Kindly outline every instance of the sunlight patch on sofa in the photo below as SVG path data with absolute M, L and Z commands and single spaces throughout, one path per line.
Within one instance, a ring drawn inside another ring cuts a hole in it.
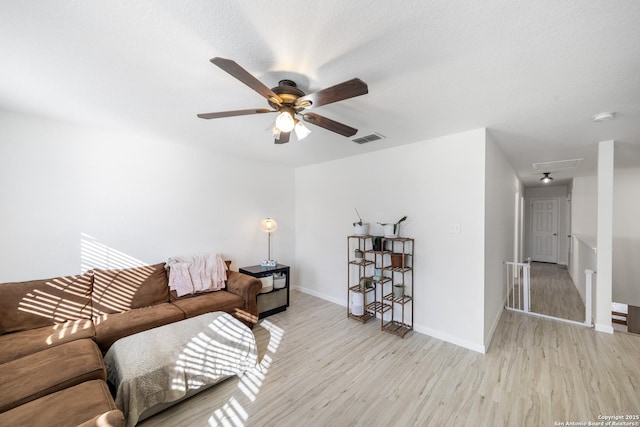
M 131 309 L 133 300 L 140 287 L 154 272 L 154 268 L 148 264 L 136 258 L 105 244 L 96 238 L 85 233 L 80 233 L 80 263 L 81 271 L 93 273 L 93 286 L 91 295 L 93 306 L 93 314 L 98 321 L 110 313 L 127 311 Z
M 56 295 L 37 289 L 32 292 L 28 292 L 25 296 L 19 303 L 19 310 L 25 312 L 52 319 L 57 323 L 65 322 L 70 319 L 83 318 L 91 317 L 91 307 L 71 301 L 66 300 Z
M 89 329 L 93 326 L 91 321 L 87 319 L 80 319 L 82 320 L 71 321 L 54 325 L 53 330 L 55 332 L 47 337 L 46 342 L 49 345 L 53 344 L 56 341 L 60 341 L 66 337 L 66 336 L 75 334 L 79 331 Z
M 44 318 L 52 319 L 53 323 L 62 323 L 70 320 L 91 318 L 92 312 L 89 297 L 91 290 L 91 278 L 85 275 L 67 276 L 39 282 L 34 285 L 24 285 L 30 287 L 18 303 L 17 310 Z
M 141 285 L 153 274 L 155 270 L 152 266 L 141 266 L 125 269 L 112 269 L 108 270 L 98 269 L 93 270 L 93 290 L 91 295 L 92 299 L 94 316 L 98 316 L 109 313 L 126 311 L 131 309 L 132 302 Z
M 94 276 L 86 271 L 99 268 L 110 269 L 147 265 L 136 258 L 129 256 L 106 245 L 82 232 L 80 236 L 81 275 L 60 277 L 34 285 L 26 292 L 18 304 L 18 310 L 30 314 L 49 319 L 55 324 L 77 319 L 85 319 L 111 312 L 120 312 L 130 309 L 132 300 L 139 286 L 154 270 L 150 267 L 142 267 L 138 269 L 123 271 L 119 273 L 98 275 L 99 280 L 94 281 Z

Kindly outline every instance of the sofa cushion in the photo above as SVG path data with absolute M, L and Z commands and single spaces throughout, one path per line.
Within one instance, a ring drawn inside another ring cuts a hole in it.
M 80 275 L 61 277 L 50 279 L 0 284 L 2 295 L 0 299 L 0 334 L 3 334 L 42 327 L 77 319 L 90 319 L 92 314 L 90 294 L 92 285 L 92 277 L 89 273 Z
M 164 267 L 164 262 L 160 264 L 123 269 L 98 269 L 92 270 L 94 283 L 93 285 L 92 300 L 94 316 L 111 313 L 120 313 L 131 309 L 169 302 L 169 294 L 167 274 Z
M 74 426 L 80 424 L 84 426 L 102 426 L 117 427 L 124 426 L 124 416 L 116 407 L 105 382 L 101 380 L 91 380 L 48 395 L 24 404 L 0 414 L 0 425 L 8 427 L 36 426 L 59 427 Z
M 187 318 L 194 317 L 205 313 L 217 311 L 223 311 L 233 315 L 237 309 L 242 309 L 246 306 L 243 298 L 235 294 L 222 290 L 215 292 L 184 296 L 173 300 L 172 303 L 183 311 Z
M 0 335 L 0 364 L 55 346 L 68 342 L 80 339 L 95 338 L 95 329 L 92 320 L 82 319 L 23 331 Z
M 105 353 L 114 342 L 119 339 L 142 331 L 185 319 L 185 314 L 178 308 L 172 304 L 168 303 L 139 308 L 119 313 L 106 314 L 98 318 L 94 318 L 94 322 L 96 333 L 96 340 L 101 350 Z
M 97 379 L 106 380 L 106 371 L 102 356 L 95 342 L 89 339 L 83 339 L 62 344 L 0 365 L 0 377 L 2 381 L 0 388 L 0 412 L 3 412 L 39 398 L 89 380 Z

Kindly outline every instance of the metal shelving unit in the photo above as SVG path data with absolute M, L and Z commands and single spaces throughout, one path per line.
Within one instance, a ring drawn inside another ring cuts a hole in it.
M 370 319 L 378 317 L 381 319 L 381 329 L 402 336 L 413 329 L 413 297 L 414 293 L 413 274 L 414 239 L 408 238 L 389 238 L 367 235 L 362 236 L 354 235 L 347 237 L 348 277 L 348 297 L 347 316 L 360 321 L 364 323 Z M 400 299 L 393 296 L 393 285 L 401 283 L 405 285 L 404 294 Z M 374 239 L 381 239 L 378 248 L 374 249 Z M 361 251 L 362 258 L 356 258 L 355 250 Z

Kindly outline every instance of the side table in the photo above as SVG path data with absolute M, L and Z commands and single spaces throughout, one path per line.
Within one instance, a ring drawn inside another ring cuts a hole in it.
M 290 267 L 282 264 L 278 264 L 274 267 L 263 267 L 258 265 L 243 267 L 239 268 L 239 272 L 245 274 L 258 278 L 264 278 L 270 276 L 274 276 L 274 287 L 272 291 L 257 294 L 257 305 L 260 319 L 264 318 L 273 314 L 280 312 L 285 311 L 289 304 L 290 272 Z M 279 285 L 284 281 L 284 286 Z

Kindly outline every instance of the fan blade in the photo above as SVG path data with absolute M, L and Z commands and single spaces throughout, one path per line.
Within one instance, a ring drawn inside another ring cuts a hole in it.
M 305 122 L 324 128 L 331 131 L 342 135 L 348 137 L 355 135 L 358 131 L 357 129 L 350 127 L 346 125 L 327 118 L 311 112 L 307 112 L 302 116 Z
M 288 143 L 290 138 L 290 132 L 280 132 L 280 133 L 279 137 L 274 139 L 274 143 L 277 144 L 281 144 Z
M 212 113 L 207 113 L 197 114 L 197 117 L 204 119 L 210 119 L 227 117 L 247 115 L 264 113 L 275 112 L 277 111 L 271 110 L 264 108 L 260 109 L 253 109 L 237 110 L 220 112 Z
M 296 107 L 305 101 L 309 101 L 313 104 L 309 108 L 317 107 L 358 96 L 363 95 L 368 93 L 368 88 L 367 84 L 358 78 L 355 78 L 350 80 L 299 98 L 295 101 Z
M 211 62 L 257 92 L 268 100 L 272 101 L 278 105 L 282 105 L 282 99 L 273 91 L 258 80 L 252 75 L 234 61 L 232 60 L 219 57 L 215 57 L 210 60 Z

